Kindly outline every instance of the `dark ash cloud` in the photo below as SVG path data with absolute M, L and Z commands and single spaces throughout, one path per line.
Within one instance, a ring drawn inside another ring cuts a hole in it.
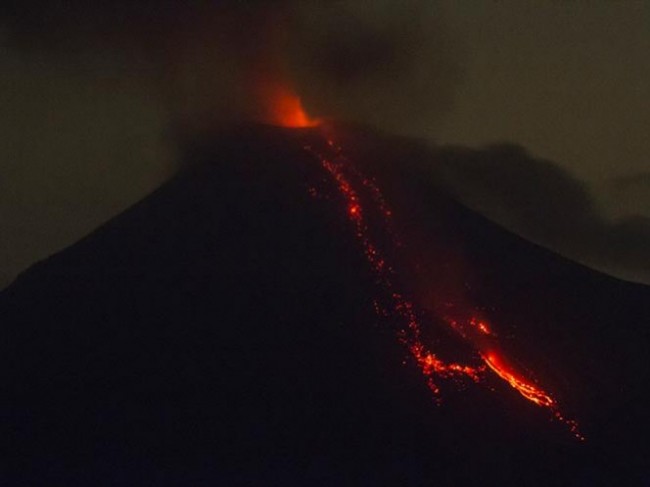
M 650 283 L 650 217 L 635 215 L 612 221 L 600 212 L 586 185 L 553 162 L 532 157 L 521 147 L 510 144 L 501 144 L 478 150 L 453 147 L 441 148 L 440 163 L 435 169 L 437 177 L 465 204 L 512 231 L 578 262 L 628 280 Z
M 342 1 L 305 0 L 194 2 L 186 3 L 167 0 L 132 2 L 122 0 L 101 4 L 71 0 L 66 2 L 28 1 L 7 3 L 0 14 L 10 29 L 13 45 L 19 48 L 52 52 L 78 65 L 80 52 L 92 51 L 98 56 L 111 56 L 130 61 L 128 75 L 145 75 L 157 85 L 161 101 L 168 106 L 176 122 L 193 126 L 260 117 L 259 100 L 255 98 L 255 85 L 279 80 L 293 85 L 314 115 L 375 125 L 389 131 L 414 135 L 428 135 L 452 105 L 456 88 L 462 77 L 459 49 L 449 33 L 443 8 L 427 0 L 379 1 L 346 0 Z

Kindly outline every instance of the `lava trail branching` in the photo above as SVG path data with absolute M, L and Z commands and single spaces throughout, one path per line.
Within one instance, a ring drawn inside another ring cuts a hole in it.
M 347 215 L 373 276 L 387 298 L 376 302 L 375 310 L 381 317 L 390 317 L 394 323 L 399 323 L 397 333 L 398 340 L 408 351 L 422 373 L 437 402 L 440 401 L 439 379 L 467 379 L 475 383 L 481 383 L 488 368 L 525 398 L 538 406 L 548 408 L 555 419 L 565 424 L 577 439 L 584 440 L 576 421 L 567 418 L 561 413 L 557 400 L 549 393 L 519 371 L 505 355 L 498 343 L 496 335 L 485 319 L 474 316 L 461 320 L 442 315 L 439 317 L 474 349 L 477 356 L 477 363 L 467 364 L 446 361 L 429 349 L 423 339 L 422 324 L 413 302 L 397 287 L 394 267 L 389 264 L 379 245 L 372 236 L 368 214 L 381 215 L 385 228 L 392 228 L 390 223 L 393 213 L 389 208 L 379 188 L 373 180 L 366 177 L 352 164 L 332 138 L 325 136 L 327 143 L 320 149 L 308 144 L 303 148 L 314 157 L 334 182 L 336 190 L 345 205 Z M 393 239 L 398 247 L 399 240 Z
M 380 206 L 379 211 L 386 218 L 391 217 L 391 211 L 387 209 L 383 197 L 373 182 L 366 178 L 362 178 L 343 155 L 341 149 L 329 138 L 328 147 L 330 154 L 326 155 L 309 146 L 304 146 L 319 162 L 336 183 L 336 187 L 346 204 L 348 217 L 352 224 L 367 261 L 376 280 L 383 288 L 388 298 L 388 302 L 384 304 L 377 303 L 376 310 L 383 315 L 390 315 L 401 323 L 398 335 L 400 342 L 407 347 L 425 377 L 430 388 L 438 399 L 440 390 L 435 380 L 436 376 L 445 378 L 465 376 L 478 383 L 484 367 L 445 362 L 427 349 L 421 338 L 421 327 L 413 303 L 397 290 L 393 280 L 394 270 L 387 263 L 379 247 L 370 236 L 368 221 L 366 217 L 367 210 L 362 202 L 361 191 L 355 189 L 355 180 L 360 179 L 361 187 L 371 191 Z

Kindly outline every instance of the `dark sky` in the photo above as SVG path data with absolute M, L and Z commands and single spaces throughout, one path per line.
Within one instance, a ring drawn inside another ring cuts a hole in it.
M 255 104 L 245 86 L 259 59 L 278 58 L 311 109 L 318 114 L 370 123 L 382 129 L 473 148 L 503 142 L 524 147 L 529 155 L 503 162 L 480 156 L 481 170 L 474 170 L 471 163 L 444 168 L 442 176 L 464 201 L 520 233 L 576 259 L 627 278 L 650 282 L 650 276 L 638 270 L 647 262 L 621 261 L 629 246 L 650 248 L 650 163 L 646 155 L 650 152 L 650 2 L 585 2 L 363 1 L 326 2 L 312 0 L 297 2 L 223 2 L 190 10 L 169 2 L 142 2 L 138 8 L 117 1 L 104 8 L 88 7 L 85 2 L 18 2 L 4 11 L 0 31 L 0 201 L 0 288 L 31 263 L 67 246 L 158 186 L 173 173 L 178 158 L 174 133 L 206 128 L 214 120 L 250 118 Z M 533 206 L 538 225 L 532 227 L 520 209 Z M 578 202 L 580 211 L 570 207 L 559 224 L 557 206 Z M 266 34 L 268 25 L 281 26 L 282 36 Z M 502 180 L 511 191 L 490 191 Z M 489 177 L 465 177 L 486 170 Z

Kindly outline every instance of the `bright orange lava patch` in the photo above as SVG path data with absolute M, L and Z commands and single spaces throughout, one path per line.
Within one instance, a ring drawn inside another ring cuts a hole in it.
M 507 382 L 523 396 L 537 405 L 547 407 L 554 407 L 556 404 L 555 400 L 546 392 L 527 381 L 523 378 L 516 375 L 515 372 L 508 368 L 498 356 L 494 352 L 489 352 L 483 359 L 488 367 L 492 370 L 501 378 Z
M 269 113 L 270 122 L 280 126 L 296 128 L 317 126 L 320 123 L 318 119 L 312 118 L 308 115 L 303 106 L 300 97 L 289 89 L 285 87 L 279 87 L 273 91 L 268 101 L 270 114 Z

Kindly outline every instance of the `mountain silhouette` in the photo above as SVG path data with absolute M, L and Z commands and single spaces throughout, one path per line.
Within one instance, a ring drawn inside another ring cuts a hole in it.
M 306 148 L 327 145 L 320 129 L 290 129 L 248 124 L 186 144 L 184 170 L 158 190 L 67 249 L 31 267 L 0 295 L 2 413 L 3 417 L 1 485 L 433 485 L 645 485 L 648 481 L 648 325 L 650 321 L 650 289 L 597 273 L 517 237 L 460 204 L 427 179 L 426 164 L 436 163 L 437 152 L 412 141 L 347 126 L 333 129 L 351 164 L 377 184 L 394 216 L 394 229 L 386 231 L 368 209 L 369 232 L 380 242 L 404 293 L 413 297 L 436 350 L 469 361 L 476 355 L 436 316 L 435 295 L 457 300 L 489 316 L 502 343 L 559 396 L 587 439 L 578 442 L 563 425 L 493 375 L 486 374 L 484 387 L 466 381 L 442 380 L 439 402 L 399 341 L 390 319 L 381 319 L 375 309 L 380 288 L 327 174 Z

